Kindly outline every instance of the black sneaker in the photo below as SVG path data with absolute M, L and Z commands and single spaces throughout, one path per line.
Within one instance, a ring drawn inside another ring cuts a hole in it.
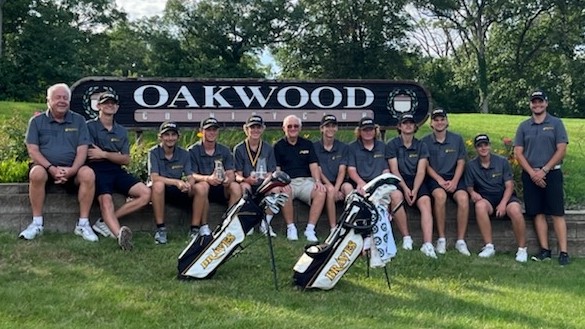
M 532 260 L 535 261 L 541 261 L 550 260 L 551 258 L 551 251 L 548 249 L 541 249 L 539 253 L 538 254 L 531 257 Z
M 569 256 L 567 252 L 560 252 L 558 260 L 560 265 L 563 266 L 568 265 L 570 261 L 570 260 Z
M 196 239 L 200 232 L 200 229 L 198 228 L 191 228 L 189 234 L 189 240 L 191 240 Z

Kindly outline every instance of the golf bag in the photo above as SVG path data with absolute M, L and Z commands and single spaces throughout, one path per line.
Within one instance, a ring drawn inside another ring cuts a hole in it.
M 222 217 L 222 221 L 210 235 L 198 235 L 194 237 L 178 257 L 178 279 L 206 279 L 212 277 L 219 266 L 223 264 L 243 241 L 250 230 L 265 218 L 265 213 L 269 211 L 273 214 L 277 214 L 288 198 L 287 194 L 279 193 L 266 194 L 274 188 L 288 185 L 291 179 L 285 172 L 277 171 L 263 181 L 254 194 L 249 191 L 245 191 L 244 196 L 227 210 Z
M 365 240 L 371 233 L 379 218 L 379 212 L 375 207 L 380 206 L 387 207 L 390 201 L 390 192 L 396 189 L 396 186 L 400 180 L 392 174 L 382 174 L 364 186 L 365 196 L 361 195 L 355 191 L 348 195 L 345 201 L 344 210 L 339 219 L 335 228 L 323 244 L 308 246 L 294 267 L 293 281 L 294 285 L 302 289 L 319 289 L 328 290 L 333 288 L 362 252 Z

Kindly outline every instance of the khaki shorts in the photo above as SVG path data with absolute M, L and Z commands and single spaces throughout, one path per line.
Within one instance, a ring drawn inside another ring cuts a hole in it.
M 315 185 L 315 180 L 311 177 L 299 177 L 292 179 L 290 185 L 292 192 L 292 199 L 298 199 L 304 202 L 309 205 L 311 205 L 311 194 L 313 190 Z

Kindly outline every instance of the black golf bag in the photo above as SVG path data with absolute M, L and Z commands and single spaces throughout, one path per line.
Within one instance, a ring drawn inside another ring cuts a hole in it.
M 223 264 L 244 240 L 248 232 L 265 218 L 265 212 L 270 211 L 276 215 L 289 196 L 282 193 L 267 193 L 274 188 L 288 185 L 291 179 L 285 172 L 277 171 L 270 176 L 260 185 L 255 194 L 246 191 L 241 199 L 227 210 L 222 217 L 222 221 L 210 235 L 199 235 L 192 239 L 178 257 L 178 279 L 204 279 L 212 277 L 218 267 Z
M 293 284 L 302 289 L 320 289 L 327 290 L 332 289 L 363 251 L 365 239 L 370 235 L 380 216 L 376 206 L 382 203 L 386 208 L 389 203 L 390 192 L 395 189 L 400 180 L 396 176 L 389 174 L 382 174 L 374 179 L 364 187 L 365 197 L 354 191 L 345 200 L 344 210 L 339 219 L 335 228 L 323 244 L 309 246 L 294 266 Z

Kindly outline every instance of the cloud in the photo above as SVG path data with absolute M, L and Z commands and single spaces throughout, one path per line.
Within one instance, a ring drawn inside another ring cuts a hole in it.
M 166 4 L 166 0 L 116 0 L 117 6 L 127 12 L 130 19 L 132 20 L 144 17 L 149 17 L 157 15 L 161 15 L 164 9 Z

